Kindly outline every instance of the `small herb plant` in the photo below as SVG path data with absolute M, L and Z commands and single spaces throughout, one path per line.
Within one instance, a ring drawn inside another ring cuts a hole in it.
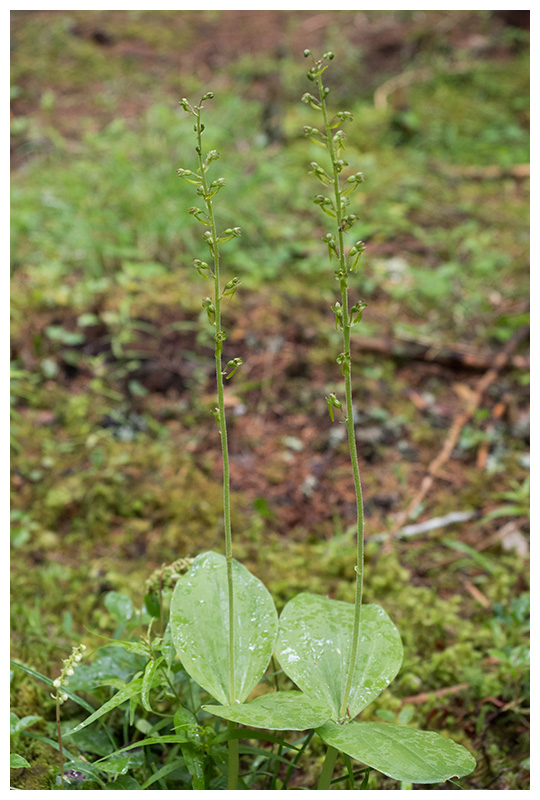
M 311 162 L 311 171 L 328 192 L 315 196 L 315 202 L 332 221 L 332 230 L 323 236 L 341 295 L 332 307 L 336 327 L 342 334 L 342 352 L 336 357 L 343 377 L 343 403 L 334 392 L 326 398 L 331 419 L 339 412 L 344 413 L 357 506 L 357 559 L 350 571 L 356 587 L 353 605 L 305 592 L 288 601 L 279 618 L 272 598 L 263 583 L 233 557 L 230 503 L 229 459 L 223 383 L 243 364 L 240 357 L 231 358 L 223 368 L 225 333 L 222 320 L 222 302 L 233 297 L 241 281 L 236 276 L 225 282 L 221 274 L 221 247 L 241 233 L 238 227 L 219 229 L 213 204 L 225 181 L 211 174 L 220 155 L 214 150 L 204 151 L 202 113 L 211 91 L 196 106 L 183 99 L 180 105 L 194 121 L 197 167 L 178 169 L 179 177 L 193 185 L 203 207 L 192 207 L 188 212 L 204 226 L 203 238 L 209 248 L 209 262 L 195 259 L 194 267 L 213 289 L 202 304 L 213 332 L 217 395 L 214 412 L 222 448 L 224 544 L 222 553 L 206 552 L 159 571 L 149 585 L 142 619 L 147 625 L 146 635 L 133 642 L 132 610 L 114 596 L 109 604 L 124 625 L 124 641 L 114 643 L 124 650 L 130 666 L 122 676 L 105 677 L 114 654 L 101 653 L 100 683 L 118 690 L 85 720 L 64 733 L 64 739 L 75 736 L 108 713 L 125 708 L 125 729 L 134 723 L 145 738 L 119 746 L 114 740 L 103 757 L 90 765 L 68 755 L 68 765 L 94 778 L 101 788 L 110 788 L 102 775 L 113 776 L 118 788 L 149 788 L 154 782 L 167 789 L 167 775 L 191 781 L 194 789 L 250 787 L 260 774 L 256 769 L 239 776 L 239 754 L 264 756 L 271 789 L 287 787 L 293 770 L 315 734 L 328 746 L 317 788 L 330 789 L 335 762 L 340 752 L 347 766 L 350 788 L 359 774 L 365 790 L 372 768 L 404 784 L 438 783 L 471 773 L 476 763 L 467 750 L 444 736 L 387 722 L 362 722 L 355 719 L 391 682 L 401 667 L 403 648 L 398 630 L 381 606 L 362 603 L 364 563 L 364 520 L 362 491 L 354 427 L 351 344 L 352 329 L 361 321 L 365 302 L 349 300 L 349 283 L 365 248 L 361 240 L 346 245 L 346 236 L 357 218 L 349 210 L 350 198 L 364 180 L 344 159 L 345 134 L 341 127 L 353 118 L 347 110 L 330 115 L 323 75 L 334 55 L 328 52 L 318 61 L 306 49 L 305 56 L 313 61 L 308 74 L 317 91 L 301 98 L 320 115 L 319 127 L 305 127 L 305 135 L 325 151 L 325 163 Z M 152 745 L 170 748 L 166 763 L 157 766 L 142 786 L 124 774 L 137 760 L 135 752 Z M 65 685 L 83 656 L 77 647 L 56 682 L 43 679 L 55 688 L 59 750 L 63 765 L 60 707 L 67 697 L 87 707 Z M 274 690 L 246 702 L 266 671 L 274 654 L 282 670 L 299 690 Z M 278 743 L 278 753 L 238 745 L 241 737 Z M 304 732 L 293 744 L 284 736 L 293 731 Z M 217 702 L 209 704 L 199 697 L 201 688 Z M 287 763 L 287 776 L 278 780 L 278 766 Z M 361 770 L 353 772 L 351 758 L 362 763 Z M 221 719 L 227 721 L 227 732 L 220 732 Z M 252 729 L 247 734 L 236 727 L 240 724 Z M 282 756 L 294 752 L 292 762 Z

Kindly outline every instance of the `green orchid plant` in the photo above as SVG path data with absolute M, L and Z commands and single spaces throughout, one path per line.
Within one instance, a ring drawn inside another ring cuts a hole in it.
M 220 432 L 223 460 L 224 554 L 209 552 L 197 556 L 188 572 L 177 581 L 171 604 L 171 634 L 178 656 L 189 675 L 218 702 L 204 707 L 206 711 L 229 722 L 228 789 L 238 786 L 238 724 L 270 731 L 314 731 L 328 747 L 318 788 L 329 789 L 337 756 L 341 753 L 369 767 L 401 782 L 430 784 L 469 774 L 476 765 L 468 750 L 440 734 L 416 730 L 392 723 L 357 721 L 358 715 L 389 685 L 400 669 L 403 653 L 399 631 L 379 605 L 362 603 L 364 563 L 364 520 L 362 491 L 355 437 L 352 389 L 351 332 L 362 319 L 364 302 L 349 303 L 349 279 L 356 271 L 365 245 L 360 240 L 347 247 L 345 237 L 357 218 L 348 211 L 351 198 L 364 179 L 344 161 L 345 134 L 341 126 L 352 119 L 351 113 L 343 110 L 331 116 L 327 108 L 328 87 L 323 84 L 323 75 L 334 55 L 329 52 L 317 61 L 307 49 L 304 55 L 313 60 L 307 76 L 317 86 L 317 95 L 307 94 L 301 99 L 322 116 L 321 128 L 305 127 L 305 135 L 326 150 L 326 165 L 312 162 L 311 171 L 329 194 L 316 196 L 314 201 L 332 221 L 332 230 L 324 236 L 341 296 L 332 307 L 337 329 L 342 332 L 343 348 L 338 357 L 344 384 L 344 411 L 357 504 L 357 560 L 350 573 L 356 585 L 353 605 L 306 592 L 288 601 L 279 619 L 272 599 L 262 582 L 233 558 L 230 510 L 229 465 L 223 383 L 242 362 L 238 357 L 222 368 L 223 340 L 221 305 L 224 298 L 234 295 L 240 281 L 235 277 L 222 287 L 220 275 L 220 246 L 241 233 L 239 227 L 218 232 L 214 210 L 214 199 L 225 183 L 222 178 L 211 180 L 208 174 L 219 156 L 215 150 L 203 153 L 201 111 L 212 93 L 207 93 L 197 107 L 182 99 L 181 106 L 195 121 L 197 170 L 181 169 L 177 174 L 195 186 L 205 208 L 190 208 L 190 213 L 206 227 L 203 237 L 209 247 L 210 263 L 195 259 L 196 270 L 213 284 L 213 297 L 202 301 L 214 333 L 217 392 L 217 406 L 214 413 Z M 247 701 L 266 670 L 273 654 L 298 690 L 272 692 Z M 343 406 L 334 393 L 326 397 L 331 417 Z

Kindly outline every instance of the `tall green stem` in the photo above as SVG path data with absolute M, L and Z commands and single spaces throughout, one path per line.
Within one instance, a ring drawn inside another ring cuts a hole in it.
M 239 771 L 239 741 L 237 738 L 233 738 L 228 741 L 228 769 L 227 786 L 228 790 L 237 790 Z M 236 723 L 228 721 L 228 731 L 234 731 L 237 727 Z
M 213 205 L 210 195 L 202 153 L 202 127 L 200 118 L 201 106 L 196 108 L 197 151 L 204 198 L 211 229 L 211 251 L 213 256 L 215 333 L 215 360 L 218 406 L 217 417 L 221 442 L 223 470 L 223 511 L 225 538 L 225 553 L 227 566 L 229 641 L 228 653 L 229 659 L 229 700 L 231 704 L 235 702 L 234 643 L 234 608 L 232 563 L 233 559 L 230 505 L 230 475 L 227 430 L 224 401 L 224 385 L 222 367 L 222 356 L 224 333 L 221 328 L 221 306 L 220 261 L 218 238 Z
M 201 104 L 196 109 L 196 117 L 197 149 L 202 190 L 211 233 L 209 244 L 213 259 L 215 343 L 215 364 L 218 402 L 216 418 L 218 423 L 221 443 L 223 471 L 223 510 L 228 596 L 228 653 L 229 675 L 229 701 L 232 705 L 235 701 L 235 640 L 233 578 L 233 558 L 230 501 L 230 474 L 227 429 L 224 399 L 224 383 L 222 365 L 223 342 L 226 338 L 221 325 L 221 303 L 222 293 L 220 283 L 220 257 L 218 236 L 210 188 L 206 176 L 206 171 L 202 153 L 202 143 Z M 234 738 L 228 742 L 228 771 L 227 786 L 228 790 L 237 790 L 239 767 L 239 740 Z M 236 728 L 236 724 L 228 722 L 229 731 Z
M 321 72 L 317 71 L 317 82 L 326 135 L 326 142 L 332 165 L 332 172 L 337 231 L 342 313 L 343 345 L 342 364 L 345 386 L 346 410 L 346 421 L 350 456 L 355 489 L 357 509 L 357 555 L 353 630 L 347 670 L 347 677 L 340 710 L 340 719 L 345 721 L 348 711 L 348 704 L 356 663 L 358 650 L 363 586 L 364 556 L 364 518 L 363 499 L 354 426 L 354 413 L 352 397 L 351 362 L 351 349 L 350 345 L 351 331 L 348 296 L 347 267 L 344 250 L 342 201 L 339 180 L 339 171 L 331 128 L 329 123 Z

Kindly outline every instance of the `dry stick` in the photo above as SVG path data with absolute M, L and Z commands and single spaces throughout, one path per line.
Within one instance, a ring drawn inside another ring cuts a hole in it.
M 406 697 L 401 701 L 403 705 L 408 704 L 421 704 L 427 702 L 432 697 L 442 697 L 449 694 L 456 694 L 469 688 L 469 684 L 463 683 L 430 692 L 424 692 L 417 695 Z
M 467 592 L 478 602 L 486 609 L 491 607 L 490 601 L 488 599 L 471 581 L 464 579 L 462 583 Z
M 403 539 L 422 534 L 445 527 L 462 523 L 481 516 L 479 511 L 455 511 L 440 517 L 435 517 L 420 523 L 411 524 L 399 529 L 395 534 L 395 536 Z M 385 541 L 389 538 L 389 532 L 381 532 L 368 537 L 370 541 L 380 542 Z
M 485 392 L 508 362 L 512 354 L 529 333 L 529 326 L 522 326 L 495 358 L 493 365 L 482 377 L 467 409 L 456 418 L 438 456 L 432 461 L 422 482 L 420 489 L 404 512 L 397 517 L 390 531 L 390 536 L 385 546 L 388 550 L 394 537 L 397 532 L 425 498 L 439 474 L 442 467 L 449 459 L 456 445 L 463 427 L 471 418 L 479 406 Z

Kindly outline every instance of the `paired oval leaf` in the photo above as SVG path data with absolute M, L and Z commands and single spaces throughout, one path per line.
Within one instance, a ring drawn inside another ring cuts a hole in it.
M 332 709 L 332 719 L 338 720 L 346 681 L 354 618 L 354 605 L 311 594 L 304 593 L 297 596 L 286 605 L 281 615 L 276 655 L 284 671 L 305 694 L 316 697 Z M 362 605 L 358 656 L 348 706 L 352 719 L 386 688 L 399 671 L 403 655 L 403 647 L 397 629 L 384 610 L 376 604 Z
M 358 722 L 342 725 L 330 721 L 317 729 L 318 735 L 329 745 L 392 778 L 401 781 L 426 784 L 441 783 L 453 777 L 460 778 L 472 772 L 476 765 L 475 759 L 466 748 L 435 732 L 420 731 L 392 723 Z
M 193 679 L 224 706 L 231 704 L 229 680 L 229 607 L 226 557 L 212 552 L 207 552 L 196 557 L 187 573 L 179 579 L 172 596 L 170 624 L 173 643 L 185 669 Z M 262 582 L 236 561 L 232 561 L 233 582 L 235 702 L 243 702 L 262 676 L 271 658 L 277 633 L 277 613 L 272 598 Z
M 281 691 L 263 695 L 246 704 L 237 704 L 230 706 L 216 706 L 212 705 L 204 706 L 205 710 L 217 716 L 243 725 L 270 730 L 297 730 L 301 731 L 319 727 L 331 717 L 331 710 L 325 703 L 318 699 L 296 691 Z

